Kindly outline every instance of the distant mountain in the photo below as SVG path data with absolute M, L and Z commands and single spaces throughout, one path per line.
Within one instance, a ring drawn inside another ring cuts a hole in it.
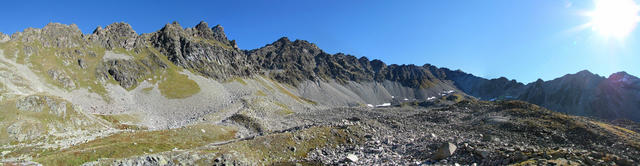
M 502 98 L 523 100 L 531 103 L 540 105 L 549 109 L 574 115 L 586 116 L 610 120 L 621 119 L 629 119 L 640 122 L 640 83 L 638 78 L 625 72 L 613 73 L 608 79 L 585 70 L 574 74 L 568 74 L 562 77 L 547 81 L 538 80 L 526 85 L 517 82 L 513 80 L 509 81 L 503 78 L 489 80 L 460 72 L 449 72 L 448 79 L 453 80 L 455 85 L 464 92 L 482 99 L 488 100 Z

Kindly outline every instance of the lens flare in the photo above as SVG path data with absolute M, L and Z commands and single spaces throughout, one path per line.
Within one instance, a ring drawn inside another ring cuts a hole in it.
M 627 36 L 635 29 L 637 24 L 640 19 L 638 15 L 640 8 L 633 0 L 595 0 L 595 9 L 587 14 L 592 18 L 589 24 L 592 28 L 592 29 L 602 35 L 606 37 L 613 37 L 621 39 Z

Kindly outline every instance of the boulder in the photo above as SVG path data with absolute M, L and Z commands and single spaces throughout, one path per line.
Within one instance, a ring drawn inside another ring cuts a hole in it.
M 360 159 L 354 154 L 348 154 L 346 157 L 346 161 L 351 162 L 356 162 Z
M 442 144 L 435 154 L 434 153 L 433 159 L 438 160 L 444 159 L 452 155 L 453 155 L 457 148 L 456 145 L 455 145 L 452 143 L 447 142 L 447 143 Z

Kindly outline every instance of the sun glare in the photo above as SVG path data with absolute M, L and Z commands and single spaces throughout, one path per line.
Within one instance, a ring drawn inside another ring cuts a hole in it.
M 638 11 L 640 11 L 640 7 L 632 0 L 595 0 L 595 9 L 587 14 L 592 18 L 590 24 L 592 29 L 607 38 L 612 37 L 620 39 L 625 37 L 632 32 L 635 28 L 640 18 L 638 15 Z

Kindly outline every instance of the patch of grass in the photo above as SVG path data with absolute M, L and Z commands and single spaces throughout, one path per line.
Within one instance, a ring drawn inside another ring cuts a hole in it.
M 50 70 L 56 70 L 70 78 L 77 88 L 86 88 L 91 92 L 98 94 L 106 100 L 109 101 L 106 89 L 98 80 L 98 76 L 95 69 L 102 63 L 102 57 L 104 54 L 105 50 L 99 46 L 93 45 L 84 45 L 72 48 L 43 47 L 42 41 L 32 41 L 25 43 L 18 40 L 0 44 L 0 48 L 4 50 L 8 57 L 13 57 L 20 64 L 26 64 L 35 73 L 41 77 L 48 83 L 64 89 L 73 90 L 62 86 L 62 83 L 52 79 L 47 72 Z M 82 59 L 86 68 L 81 68 L 78 64 L 78 59 Z
M 97 114 L 97 117 L 99 117 L 111 123 L 114 127 L 115 128 L 125 130 L 147 130 L 148 128 L 143 126 L 135 125 L 135 123 L 138 123 L 142 121 L 137 117 L 135 115 L 127 114 L 104 115 Z
M 262 78 L 258 78 L 254 79 L 263 87 L 267 89 L 265 90 L 271 91 L 274 89 L 269 85 L 268 84 L 268 83 L 261 79 L 263 79 L 266 77 L 260 77 Z
M 200 124 L 177 129 L 150 131 L 125 132 L 98 139 L 57 152 L 45 153 L 34 160 L 44 165 L 80 165 L 87 162 L 95 161 L 100 158 L 122 158 L 145 154 L 146 153 L 156 153 L 171 150 L 175 148 L 184 149 L 189 149 L 202 146 L 211 143 L 234 139 L 236 131 L 234 128 L 207 124 Z
M 260 96 L 264 96 L 262 97 L 267 96 L 262 90 L 258 90 L 256 93 L 256 95 Z
M 254 163 L 259 163 L 267 165 L 305 158 L 309 152 L 317 148 L 332 147 L 338 145 L 350 144 L 349 140 L 354 140 L 351 143 L 355 144 L 364 140 L 359 135 L 364 135 L 360 127 L 352 126 L 342 128 L 328 127 L 322 126 L 320 127 L 314 127 L 294 132 L 278 133 L 260 137 L 251 140 L 241 141 L 234 143 L 202 150 L 202 152 L 211 153 L 211 152 L 221 154 L 227 153 L 236 154 L 240 160 L 247 160 Z
M 274 85 L 276 89 L 278 89 L 280 93 L 282 93 L 301 103 L 304 102 L 304 101 L 297 96 L 292 93 L 280 85 L 276 82 L 272 80 L 270 80 Z
M 35 143 L 50 143 L 63 137 L 66 138 L 76 136 L 72 134 L 65 136 L 56 136 L 53 131 L 64 132 L 72 132 L 82 130 L 90 132 L 94 132 L 99 130 L 103 130 L 107 128 L 99 123 L 88 115 L 73 109 L 71 103 L 58 97 L 42 95 L 34 95 L 41 97 L 35 101 L 34 107 L 42 108 L 42 111 L 38 112 L 27 110 L 20 110 L 16 108 L 16 104 L 21 98 L 14 98 L 0 102 L 0 144 L 4 145 L 9 144 L 14 145 L 20 143 L 24 143 L 28 144 Z M 42 149 L 29 146 L 20 146 L 4 157 L 31 156 L 35 156 L 43 151 Z M 49 102 L 54 101 L 58 105 L 65 102 L 66 109 L 64 114 L 57 115 L 51 111 L 45 97 L 49 98 Z M 8 128 L 13 125 L 17 125 L 20 129 L 19 135 L 28 136 L 26 140 L 18 140 L 15 135 L 7 132 Z
M 153 87 L 146 87 L 148 88 L 143 88 L 142 90 L 143 92 L 149 94 L 147 93 L 151 93 L 149 92 L 155 88 Z
M 162 95 L 170 99 L 177 99 L 186 98 L 191 96 L 199 92 L 200 92 L 200 88 L 196 82 L 188 78 L 188 76 L 177 72 L 172 70 L 168 70 L 165 80 L 161 81 L 158 86 L 159 89 Z
M 310 99 L 305 98 L 303 97 L 299 97 L 300 99 L 310 104 L 317 105 L 318 103 Z
M 590 122 L 602 128 L 606 131 L 616 135 L 623 140 L 631 145 L 637 149 L 640 149 L 640 143 L 637 139 L 640 135 L 637 133 L 628 129 L 613 125 L 606 124 L 601 122 L 593 121 Z
M 292 110 L 286 105 L 282 103 L 276 101 L 276 102 L 273 103 L 276 105 L 277 105 L 283 109 L 278 112 L 278 113 L 282 115 L 287 115 L 295 113 L 293 110 Z

